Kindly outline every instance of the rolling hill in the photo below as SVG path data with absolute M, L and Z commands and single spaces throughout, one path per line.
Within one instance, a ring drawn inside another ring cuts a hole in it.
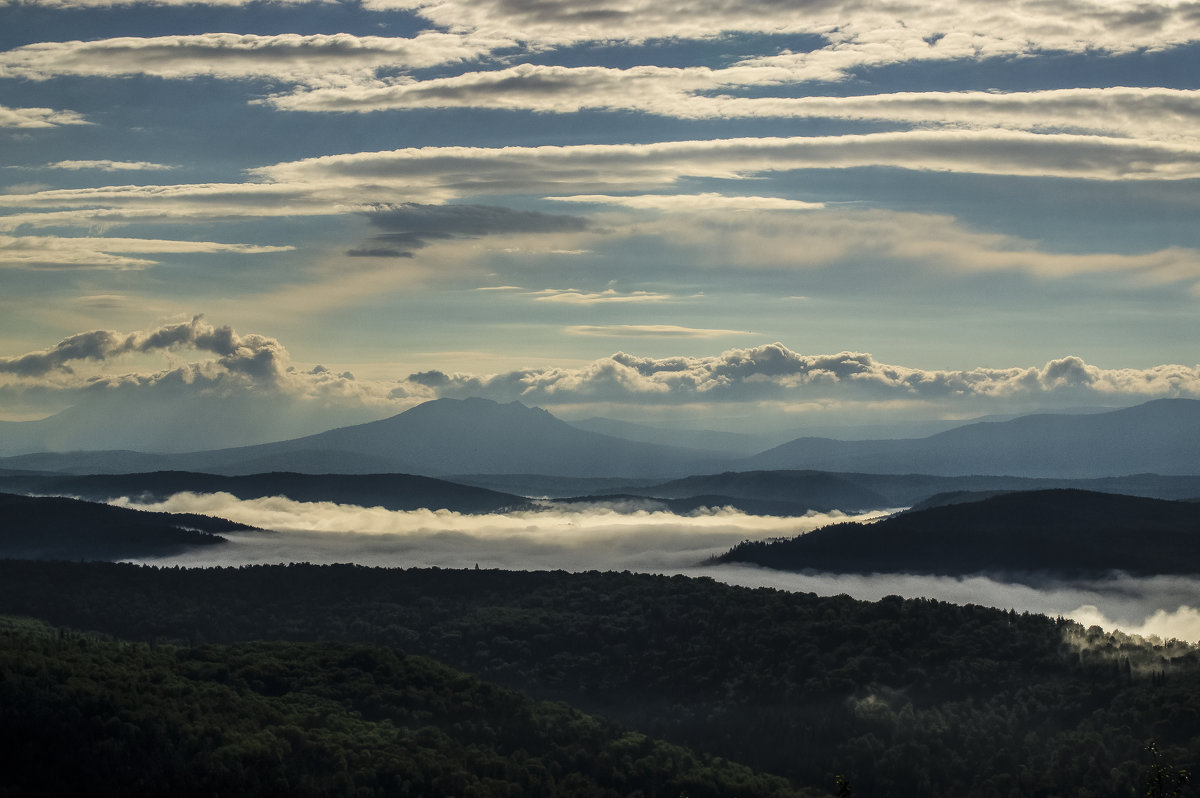
M 105 501 L 124 496 L 157 502 L 179 492 L 211 493 L 222 492 L 244 499 L 280 496 L 303 502 L 326 502 L 383 507 L 390 510 L 445 509 L 463 513 L 488 513 L 516 509 L 528 504 L 523 497 L 426 477 L 403 474 L 347 475 L 335 474 L 317 475 L 279 472 L 240 476 L 232 476 L 187 472 L 167 471 L 116 475 L 0 474 L 0 487 L 23 492 L 77 496 L 98 501 Z
M 828 526 L 788 540 L 744 542 L 718 558 L 716 562 L 753 564 L 781 570 L 868 573 L 918 573 L 951 575 L 1048 573 L 1073 577 L 1088 577 L 1116 571 L 1139 575 L 1200 573 L 1200 509 L 1197 504 L 1074 490 L 1051 490 L 1005 493 L 971 501 L 960 501 L 895 515 L 872 524 L 846 523 Z
M 227 542 L 216 533 L 251 530 L 247 526 L 217 518 L 187 514 L 150 513 L 62 497 L 36 497 L 0 494 L 0 557 L 27 559 L 111 560 L 178 553 L 193 546 L 210 546 Z

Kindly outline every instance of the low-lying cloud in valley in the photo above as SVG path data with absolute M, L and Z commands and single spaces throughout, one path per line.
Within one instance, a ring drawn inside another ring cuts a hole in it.
M 754 516 L 722 507 L 686 516 L 608 503 L 583 504 L 504 514 L 467 515 L 443 510 L 396 511 L 327 502 L 305 503 L 277 496 L 243 501 L 228 494 L 179 493 L 161 502 L 145 504 L 126 498 L 113 503 L 138 509 L 217 515 L 270 531 L 225 535 L 232 543 L 147 562 L 160 565 L 211 566 L 299 562 L 323 563 L 348 562 L 383 567 L 497 568 L 531 570 L 625 570 L 709 577 L 733 584 L 876 600 L 886 595 L 933 598 L 960 604 L 971 603 L 1060 616 L 1148 637 L 1200 641 L 1200 611 L 1194 606 L 1200 583 L 1195 577 L 1132 577 L 1117 575 L 1102 579 L 1011 582 L 980 575 L 963 577 L 898 574 L 789 573 L 748 566 L 702 566 L 701 562 L 743 540 L 791 536 L 843 520 L 884 515 L 811 514 L 801 518 Z

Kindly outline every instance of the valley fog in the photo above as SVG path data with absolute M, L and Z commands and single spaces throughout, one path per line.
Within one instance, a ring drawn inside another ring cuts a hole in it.
M 497 568 L 527 570 L 623 570 L 708 577 L 732 584 L 875 600 L 891 594 L 1065 616 L 1083 623 L 1145 636 L 1200 641 L 1200 612 L 1195 607 L 1200 581 L 1193 577 L 1134 577 L 1115 575 L 1104 579 L 1009 582 L 982 576 L 953 577 L 904 574 L 798 574 L 740 565 L 699 566 L 707 558 L 722 553 L 740 541 L 788 537 L 840 521 L 879 518 L 887 511 L 855 515 L 835 513 L 790 517 L 754 516 L 727 509 L 714 509 L 685 516 L 598 503 L 501 514 L 468 515 L 442 510 L 397 511 L 324 502 L 299 502 L 281 497 L 242 500 L 225 493 L 179 493 L 162 502 L 142 503 L 125 498 L 111 503 L 135 509 L 210 514 L 261 528 L 264 532 L 226 533 L 229 545 L 198 549 L 170 557 L 140 560 L 148 564 L 194 567 L 305 562 L 322 564 L 347 562 L 383 567 Z

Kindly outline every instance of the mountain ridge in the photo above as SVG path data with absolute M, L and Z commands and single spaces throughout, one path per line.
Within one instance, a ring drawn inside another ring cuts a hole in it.
M 869 524 L 851 522 L 830 525 L 787 540 L 742 542 L 712 563 L 744 563 L 791 571 L 823 571 L 839 573 L 910 573 L 961 576 L 988 573 L 1019 579 L 1031 574 L 1049 574 L 1074 578 L 1100 576 L 1116 572 L 1142 576 L 1200 574 L 1200 520 L 1194 503 L 1066 489 L 1000 493 L 903 512 Z

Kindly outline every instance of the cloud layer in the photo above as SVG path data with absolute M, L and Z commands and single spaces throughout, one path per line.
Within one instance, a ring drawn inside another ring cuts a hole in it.
M 849 352 L 826 355 L 802 355 L 779 343 L 729 350 L 715 356 L 651 358 L 620 352 L 580 368 L 527 369 L 488 376 L 431 372 L 410 375 L 403 383 L 405 395 L 482 396 L 502 401 L 518 400 L 528 404 L 565 405 L 591 402 L 672 404 L 738 402 L 927 402 L 971 405 L 981 401 L 1039 400 L 1054 403 L 1093 402 L 1135 402 L 1160 397 L 1200 398 L 1200 366 L 1165 365 L 1147 369 L 1101 369 L 1073 356 L 1057 359 L 1040 366 L 959 370 L 926 370 L 877 362 L 870 354 Z
M 1149 368 L 1104 369 L 1071 355 L 1034 366 L 956 370 L 929 370 L 879 362 L 870 353 L 801 354 L 780 343 L 731 349 L 709 356 L 648 357 L 621 352 L 575 367 L 549 365 L 490 374 L 455 373 L 433 369 L 395 379 L 355 379 L 343 369 L 295 367 L 283 344 L 273 337 L 216 326 L 199 317 L 133 333 L 96 329 L 67 337 L 52 347 L 0 359 L 0 386 L 12 390 L 59 390 L 79 399 L 77 392 L 172 390 L 199 394 L 215 389 L 312 401 L 357 412 L 370 407 L 377 418 L 438 397 L 463 398 L 477 396 L 504 402 L 515 401 L 570 412 L 572 407 L 605 406 L 627 410 L 694 406 L 768 408 L 774 412 L 869 407 L 877 414 L 889 408 L 922 409 L 931 417 L 1002 411 L 1013 406 L 1044 408 L 1094 404 L 1126 405 L 1163 397 L 1200 398 L 1200 366 L 1162 365 Z M 659 325 L 574 325 L 566 334 L 689 340 L 752 334 L 744 331 Z M 133 356 L 168 358 L 163 369 L 132 371 L 124 359 Z M 178 359 L 193 353 L 203 358 L 180 365 Z
M 1198 585 L 1195 579 L 1170 577 L 1053 582 L 1038 586 L 999 582 L 983 576 L 963 578 L 904 575 L 793 574 L 738 566 L 696 568 L 696 564 L 740 541 L 798 534 L 846 518 L 836 514 L 787 519 L 751 516 L 723 509 L 683 517 L 661 512 L 620 512 L 600 505 L 501 515 L 468 516 L 444 511 L 401 512 L 328 503 L 301 503 L 278 497 L 242 501 L 226 494 L 182 494 L 147 506 L 121 499 L 120 504 L 155 511 L 211 513 L 276 532 L 229 535 L 233 545 L 194 552 L 155 562 L 189 565 L 237 565 L 253 563 L 345 562 L 394 567 L 492 567 L 521 569 L 628 570 L 705 576 L 737 584 L 834 595 L 844 593 L 870 601 L 894 594 L 1060 615 L 1144 635 L 1200 641 L 1200 613 L 1192 606 Z
M 126 37 L 88 41 L 38 42 L 0 53 L 0 78 L 16 78 L 39 81 L 62 76 L 115 77 L 142 75 L 171 79 L 210 77 L 225 79 L 268 78 L 316 86 L 370 78 L 380 68 L 425 68 L 445 63 L 474 59 L 507 42 L 426 30 L 412 39 L 341 34 L 317 35 L 282 34 L 269 36 L 247 34 L 215 33 L 148 38 Z

